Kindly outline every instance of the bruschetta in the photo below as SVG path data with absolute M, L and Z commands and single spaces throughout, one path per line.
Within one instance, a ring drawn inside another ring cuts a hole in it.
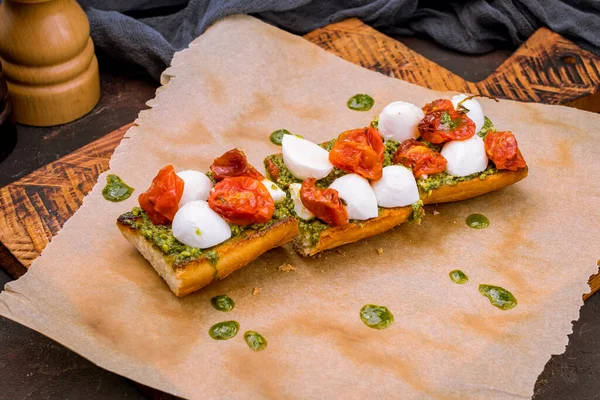
M 281 141 L 282 153 L 268 156 L 264 162 L 268 177 L 288 192 L 299 221 L 299 233 L 294 242 L 295 248 L 300 255 L 314 255 L 322 251 L 378 234 L 410 220 L 419 220 L 422 214 L 422 205 L 464 200 L 511 185 L 527 176 L 528 168 L 512 133 L 507 131 L 499 132 L 485 116 L 478 101 L 466 95 L 459 95 L 450 99 L 439 99 L 421 108 L 402 101 L 390 103 L 368 127 L 343 132 L 335 139 L 318 145 L 295 135 L 284 135 Z
M 298 223 L 285 193 L 273 182 L 268 181 L 248 163 L 243 152 L 233 149 L 215 160 L 209 173 L 194 171 L 175 172 L 173 166 L 169 165 L 160 170 L 148 190 L 139 196 L 139 206 L 117 218 L 117 225 L 124 237 L 133 244 L 165 281 L 176 296 L 184 296 L 228 275 L 244 266 L 272 248 L 278 247 L 292 240 L 298 233 Z

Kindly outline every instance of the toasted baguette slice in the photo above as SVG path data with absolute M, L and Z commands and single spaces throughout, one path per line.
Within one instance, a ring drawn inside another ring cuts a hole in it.
M 412 206 L 386 209 L 381 210 L 378 217 L 363 221 L 350 223 L 342 226 L 330 227 L 321 232 L 318 242 L 313 245 L 301 232 L 294 240 L 294 248 L 301 256 L 312 256 L 322 251 L 332 249 L 336 247 L 370 237 L 385 232 L 402 223 L 411 220 L 413 214 L 413 210 Z
M 509 186 L 525 178 L 528 174 L 528 166 L 516 171 L 500 170 L 482 180 L 476 177 L 467 181 L 460 182 L 455 185 L 445 185 L 433 190 L 428 194 L 421 193 L 421 198 L 424 204 L 435 204 L 465 200 Z
M 145 257 L 156 271 L 166 282 L 176 296 L 182 297 L 210 284 L 213 280 L 222 279 L 254 260 L 269 250 L 283 245 L 291 241 L 298 233 L 298 222 L 293 216 L 274 223 L 266 229 L 244 231 L 243 235 L 236 236 L 213 248 L 217 252 L 218 256 L 216 263 L 211 262 L 206 256 L 182 263 L 175 263 L 172 257 L 167 256 L 158 249 L 137 230 L 126 224 L 122 215 L 117 221 L 117 225 L 124 237 L 135 246 L 140 253 Z

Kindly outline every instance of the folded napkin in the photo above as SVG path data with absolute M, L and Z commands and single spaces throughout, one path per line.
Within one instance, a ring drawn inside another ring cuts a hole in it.
M 303 34 L 320 27 L 352 17 L 356 17 L 390 35 L 406 35 L 423 34 L 449 48 L 471 54 L 481 54 L 499 47 L 516 48 L 540 27 L 545 26 L 570 39 L 582 47 L 600 54 L 600 0 L 563 1 L 559 0 L 481 0 L 444 2 L 409 0 L 338 0 L 330 1 L 308 0 L 232 0 L 222 1 L 200 0 L 133 0 L 125 2 L 118 0 L 79 0 L 86 10 L 91 26 L 91 32 L 96 46 L 113 58 L 143 67 L 153 77 L 158 80 L 162 71 L 169 65 L 174 53 L 186 47 L 192 40 L 200 35 L 215 21 L 232 14 L 253 14 L 265 21 L 297 34 Z M 153 14 L 136 20 L 133 16 Z

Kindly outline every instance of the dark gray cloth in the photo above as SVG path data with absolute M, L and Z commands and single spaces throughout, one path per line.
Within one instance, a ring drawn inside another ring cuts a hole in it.
M 174 52 L 186 47 L 190 41 L 200 35 L 215 21 L 231 14 L 252 14 L 265 21 L 297 34 L 303 34 L 320 27 L 352 17 L 356 17 L 389 35 L 404 35 L 423 34 L 449 48 L 469 54 L 481 54 L 499 47 L 516 48 L 538 28 L 544 26 L 572 40 L 582 47 L 600 55 L 600 0 L 461 0 L 451 1 L 423 0 L 191 0 L 80 0 L 90 20 L 91 32 L 96 46 L 110 56 L 124 62 L 143 66 L 156 80 L 169 64 Z M 180 5 L 180 10 L 167 14 L 136 19 L 130 16 L 141 10 L 157 10 Z

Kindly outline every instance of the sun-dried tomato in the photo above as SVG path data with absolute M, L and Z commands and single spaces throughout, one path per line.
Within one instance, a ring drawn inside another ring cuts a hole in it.
M 214 160 L 210 168 L 211 171 L 215 180 L 218 181 L 222 180 L 227 177 L 248 176 L 258 180 L 263 180 L 264 176 L 251 165 L 249 164 L 245 155 L 242 151 L 236 148 L 228 151 Z
M 417 178 L 423 175 L 430 175 L 443 172 L 447 164 L 447 160 L 438 152 L 426 146 L 425 144 L 414 139 L 408 139 L 402 143 L 394 155 L 393 160 L 394 164 L 401 164 L 412 169 L 413 175 Z
M 485 149 L 488 156 L 494 163 L 497 169 L 504 170 L 510 170 L 515 171 L 520 168 L 524 168 L 526 163 L 520 151 L 515 137 L 511 132 L 507 131 L 497 132 L 489 131 L 486 136 L 484 142 Z
M 346 131 L 340 134 L 329 154 L 329 160 L 335 166 L 345 171 L 358 174 L 368 179 L 377 180 L 381 178 L 383 165 L 385 147 L 381 135 L 378 130 L 372 127 Z
M 208 199 L 209 207 L 228 221 L 234 224 L 243 226 L 255 223 L 265 223 L 271 220 L 275 209 L 273 200 L 268 190 L 259 180 L 245 176 L 226 178 L 215 185 Z
M 316 179 L 310 178 L 303 181 L 300 193 L 301 200 L 304 206 L 318 218 L 327 223 L 333 226 L 338 226 L 346 224 L 349 222 L 347 210 L 339 197 L 339 193 L 334 189 L 320 189 L 315 186 Z
M 159 171 L 148 190 L 140 195 L 138 199 L 141 208 L 146 212 L 153 223 L 159 225 L 166 225 L 171 223 L 178 209 L 178 205 L 183 193 L 184 185 L 184 181 L 176 174 L 172 165 L 167 165 Z
M 464 113 L 453 110 L 447 111 L 434 111 L 427 114 L 418 125 L 418 129 L 423 139 L 431 143 L 438 144 L 453 140 L 465 140 L 471 137 L 475 134 L 475 123 Z

